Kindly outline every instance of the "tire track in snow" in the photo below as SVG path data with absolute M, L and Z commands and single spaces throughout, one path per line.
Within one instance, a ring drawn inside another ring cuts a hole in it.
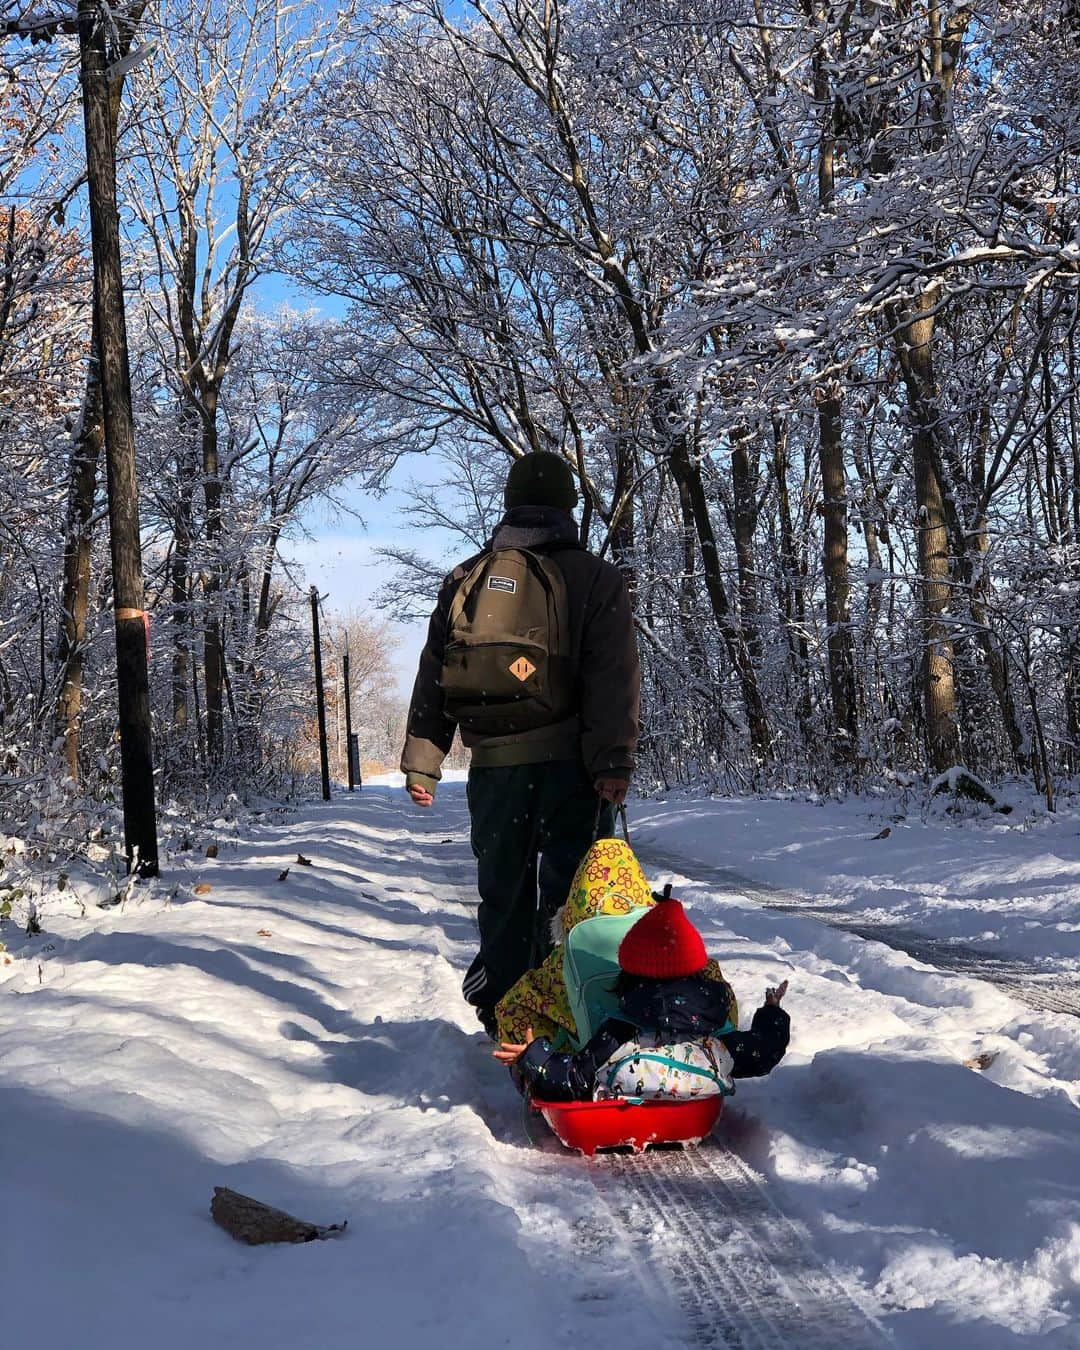
M 664 1282 L 688 1323 L 692 1345 L 707 1350 L 836 1350 L 875 1350 L 891 1343 L 881 1328 L 861 1307 L 854 1292 L 816 1257 L 805 1229 L 778 1210 L 761 1177 L 725 1146 L 709 1140 L 700 1147 L 683 1150 L 650 1149 L 641 1154 L 599 1154 L 589 1165 L 590 1178 L 616 1224 L 654 1274 L 659 1264 Z
M 660 869 L 745 896 L 762 907 L 813 919 L 827 926 L 867 940 L 880 942 L 944 973 L 959 974 L 989 982 L 1035 1010 L 1080 1016 L 1080 980 L 1063 972 L 1043 973 L 1019 957 L 989 955 L 959 941 L 936 938 L 899 924 L 855 918 L 841 911 L 747 879 L 736 872 L 687 858 L 679 858 L 645 845 L 635 849 L 650 870 Z

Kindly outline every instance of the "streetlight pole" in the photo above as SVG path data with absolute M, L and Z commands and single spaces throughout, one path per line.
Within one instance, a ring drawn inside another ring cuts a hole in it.
M 329 772 L 324 691 L 318 606 L 319 600 L 317 588 L 312 585 L 310 592 L 312 619 L 316 692 L 322 790 L 323 801 L 327 801 L 331 799 Z
M 351 793 L 355 788 L 354 772 L 351 709 L 350 670 L 350 660 L 348 646 L 348 634 L 346 633 L 345 653 L 343 657 L 345 722 L 346 736 L 346 752 L 348 788 Z

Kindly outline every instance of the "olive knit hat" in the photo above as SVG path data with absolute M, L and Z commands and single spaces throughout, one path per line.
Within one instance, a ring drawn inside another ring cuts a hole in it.
M 577 505 L 578 497 L 573 476 L 567 463 L 561 456 L 547 451 L 533 451 L 514 461 L 507 478 L 504 499 L 506 509 L 524 506 L 550 506 L 569 512 Z
M 666 887 L 664 896 L 636 922 L 623 939 L 618 950 L 619 967 L 626 973 L 656 979 L 673 979 L 700 973 L 708 963 L 708 956 L 701 936 L 685 914 L 681 902 L 670 897 L 670 887 Z

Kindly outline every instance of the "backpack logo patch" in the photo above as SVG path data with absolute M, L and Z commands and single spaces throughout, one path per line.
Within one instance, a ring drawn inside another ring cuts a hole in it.
M 515 578 L 491 575 L 488 579 L 487 588 L 512 594 L 516 592 L 517 584 Z
M 536 670 L 535 665 L 524 656 L 520 656 L 507 668 L 519 681 L 523 682 L 529 678 Z

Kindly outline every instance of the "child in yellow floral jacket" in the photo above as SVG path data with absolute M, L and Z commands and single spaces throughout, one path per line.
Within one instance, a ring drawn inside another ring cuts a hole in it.
M 554 917 L 552 936 L 556 946 L 541 966 L 523 975 L 495 1007 L 498 1041 L 518 1044 L 532 1037 L 545 1038 L 558 1050 L 576 1050 L 586 1043 L 604 1020 L 615 1012 L 619 1001 L 615 990 L 619 975 L 617 952 L 623 937 L 657 901 L 628 842 L 609 837 L 593 844 L 576 871 L 566 902 Z M 700 976 L 722 983 L 729 999 L 732 1019 L 738 1024 L 738 1010 L 735 997 L 715 960 L 709 960 Z

